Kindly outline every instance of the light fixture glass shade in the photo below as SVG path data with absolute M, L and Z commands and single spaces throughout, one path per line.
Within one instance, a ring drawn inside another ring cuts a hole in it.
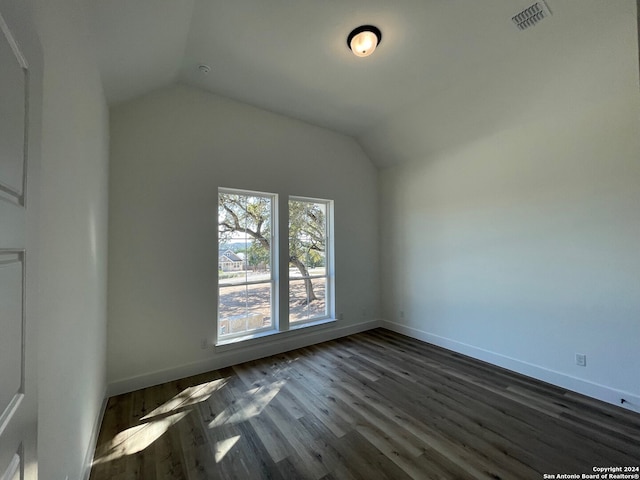
M 372 25 L 362 25 L 351 32 L 347 38 L 347 45 L 354 54 L 359 57 L 365 57 L 371 55 L 379 44 L 382 38 L 381 31 L 376 27 Z
M 374 32 L 370 31 L 364 31 L 359 33 L 352 38 L 350 45 L 351 49 L 356 56 L 360 57 L 364 57 L 368 56 L 372 54 L 376 48 L 378 43 L 378 38 Z

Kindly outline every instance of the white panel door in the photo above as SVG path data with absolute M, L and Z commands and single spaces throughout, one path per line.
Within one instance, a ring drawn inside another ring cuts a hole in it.
M 37 154 L 39 142 L 38 128 L 31 127 L 39 124 L 40 95 L 32 96 L 32 85 L 36 85 L 35 91 L 39 91 L 42 69 L 40 52 L 37 39 L 21 0 L 0 0 L 0 480 L 15 480 L 36 477 L 35 454 L 37 424 L 36 371 L 36 352 L 33 333 L 35 317 L 30 309 L 32 284 L 28 279 L 31 271 L 26 267 L 30 257 L 29 227 L 32 210 L 27 187 L 32 153 Z M 31 61 L 36 62 L 36 68 L 32 68 Z

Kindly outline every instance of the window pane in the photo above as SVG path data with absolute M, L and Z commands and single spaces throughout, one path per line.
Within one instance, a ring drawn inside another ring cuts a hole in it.
M 325 253 L 314 251 L 312 255 L 304 254 L 302 256 L 302 263 L 305 265 L 308 276 L 327 276 Z M 289 278 L 303 278 L 303 274 L 301 273 L 301 269 L 294 266 L 290 266 L 289 271 Z
M 229 286 L 220 288 L 219 307 L 219 331 L 220 335 L 244 333 L 271 326 L 272 322 L 271 301 L 271 283 L 252 285 Z
M 289 238 L 290 322 L 304 321 L 328 316 L 327 310 L 326 293 L 327 278 L 329 274 L 327 266 L 327 249 L 328 239 L 327 216 L 327 202 L 302 199 L 289 199 Z
M 255 272 L 271 272 L 271 238 L 272 198 L 267 196 L 233 194 L 221 192 L 219 196 L 218 218 L 219 258 L 218 266 L 219 272 L 224 273 L 219 280 L 228 280 L 224 283 L 241 283 L 245 281 L 256 281 L 252 277 Z
M 328 316 L 326 301 L 326 292 L 327 278 L 319 278 L 315 279 L 307 280 L 302 279 L 289 281 L 289 317 L 291 323 L 325 317 Z
M 247 297 L 248 301 L 248 314 L 253 317 L 248 328 L 252 329 L 267 327 L 272 325 L 272 316 L 271 305 L 272 291 L 270 282 L 261 284 L 249 285 Z
M 219 311 L 218 315 L 219 321 L 219 335 L 226 335 L 238 329 L 238 320 L 247 314 L 247 294 L 246 285 L 238 286 L 219 288 Z
M 311 275 L 326 275 L 326 248 L 327 240 L 326 203 L 300 200 L 289 200 L 289 253 L 290 257 L 291 277 L 305 277 Z
M 219 268 L 219 276 L 218 274 L 219 281 L 219 285 L 224 285 L 241 284 L 245 283 L 246 279 L 246 273 L 243 271 L 239 272 L 235 272 L 231 270 L 227 270 Z
M 246 255 L 247 281 L 251 282 L 268 280 L 271 278 L 270 249 L 266 246 L 260 245 L 253 242 L 249 247 Z

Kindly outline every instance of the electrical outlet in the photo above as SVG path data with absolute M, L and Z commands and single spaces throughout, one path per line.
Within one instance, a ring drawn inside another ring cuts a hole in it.
M 403 319 L 404 319 L 404 312 L 402 309 L 400 312 L 400 318 Z
M 576 365 L 585 367 L 586 365 L 586 354 L 576 353 L 575 356 L 575 361 Z
M 338 318 L 340 321 L 344 320 L 344 313 L 342 312 L 340 312 L 338 316 Z
M 208 342 L 206 338 L 202 338 L 204 339 L 201 339 L 201 349 L 205 350 L 206 349 L 208 348 Z

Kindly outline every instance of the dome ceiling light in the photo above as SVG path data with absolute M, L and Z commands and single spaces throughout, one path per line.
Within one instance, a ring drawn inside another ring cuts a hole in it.
M 382 37 L 380 30 L 376 27 L 371 25 L 363 25 L 353 30 L 349 35 L 347 39 L 347 44 L 354 54 L 359 57 L 367 57 L 373 53 L 380 42 Z

